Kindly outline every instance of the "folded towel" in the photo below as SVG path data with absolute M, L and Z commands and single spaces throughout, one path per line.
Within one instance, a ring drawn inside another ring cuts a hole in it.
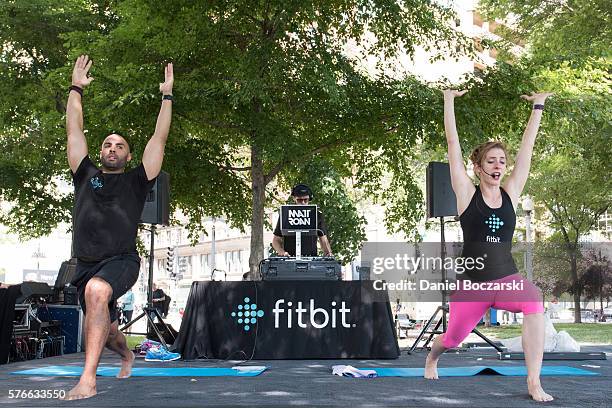
M 333 375 L 348 377 L 361 378 L 374 378 L 378 376 L 375 370 L 361 370 L 349 365 L 334 365 L 332 368 Z

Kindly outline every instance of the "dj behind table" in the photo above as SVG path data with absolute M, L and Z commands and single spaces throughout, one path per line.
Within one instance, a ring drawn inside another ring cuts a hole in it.
M 324 255 L 328 257 L 332 255 L 331 246 L 327 236 L 327 228 L 324 221 L 322 212 L 318 210 L 317 206 L 309 204 L 313 197 L 313 193 L 307 185 L 298 184 L 293 187 L 291 194 L 295 204 L 281 206 L 272 244 L 273 248 L 279 256 L 317 256 L 317 237 Z
M 273 247 L 280 256 L 264 259 L 259 266 L 260 278 L 265 281 L 275 280 L 342 280 L 341 265 L 331 254 L 331 249 L 327 236 L 326 226 L 316 205 L 309 205 L 310 200 L 314 197 L 309 187 L 303 184 L 298 184 L 292 188 L 292 196 L 296 204 L 280 206 L 279 217 L 274 233 Z M 319 238 L 325 257 L 317 257 L 317 236 Z
M 390 359 L 399 357 L 399 349 L 387 293 L 375 290 L 371 281 L 342 281 L 340 263 L 332 257 L 293 257 L 281 256 L 263 260 L 260 265 L 261 281 L 245 282 L 193 282 L 174 349 L 186 359 L 206 358 L 229 359 L 358 359 Z M 284 234 L 295 234 L 296 254 L 301 254 L 301 235 L 316 233 L 316 206 L 281 206 L 280 227 Z

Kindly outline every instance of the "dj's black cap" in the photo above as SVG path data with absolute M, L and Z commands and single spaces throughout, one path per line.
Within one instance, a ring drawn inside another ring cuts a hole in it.
M 313 198 L 313 194 L 311 188 L 304 184 L 297 184 L 292 188 L 291 195 L 295 197 L 304 196 L 308 195 L 310 200 Z

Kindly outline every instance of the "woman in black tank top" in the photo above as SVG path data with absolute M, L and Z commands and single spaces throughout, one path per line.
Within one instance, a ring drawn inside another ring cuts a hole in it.
M 520 276 L 511 255 L 511 246 L 516 220 L 515 209 L 529 173 L 531 157 L 545 102 L 550 93 L 533 93 L 523 98 L 533 103 L 532 113 L 524 133 L 514 168 L 502 185 L 502 179 L 506 170 L 507 156 L 504 145 L 500 142 L 488 142 L 476 147 L 470 158 L 474 166 L 474 172 L 481 182 L 475 187 L 466 171 L 457 134 L 454 111 L 454 98 L 462 96 L 466 91 L 444 90 L 444 119 L 452 186 L 457 199 L 457 208 L 464 237 L 463 257 L 485 258 L 484 268 L 468 270 L 460 279 L 474 281 L 493 281 L 498 282 L 519 281 L 526 286 L 524 293 L 529 293 L 531 297 L 525 301 L 513 297 L 513 293 L 506 293 L 502 290 L 481 296 L 482 291 L 474 292 L 478 297 L 462 301 L 460 295 L 465 295 L 466 291 L 459 290 L 451 296 L 448 328 L 446 332 L 435 339 L 425 364 L 425 378 L 438 379 L 437 364 L 439 358 L 446 349 L 456 347 L 473 329 L 489 307 L 523 313 L 523 347 L 528 374 L 527 381 L 529 395 L 536 401 L 549 401 L 554 398 L 542 390 L 540 379 L 544 342 L 543 305 L 536 299 L 540 292 L 533 284 Z
M 459 217 L 464 239 L 464 244 L 461 257 L 475 259 L 482 256 L 484 267 L 479 269 L 468 267 L 463 275 L 458 275 L 458 279 L 466 278 L 475 281 L 491 281 L 518 273 L 511 251 L 512 239 L 516 221 L 516 217 L 510 196 L 501 187 L 502 205 L 497 208 L 491 208 L 483 198 L 480 186 L 477 186 L 468 206 Z

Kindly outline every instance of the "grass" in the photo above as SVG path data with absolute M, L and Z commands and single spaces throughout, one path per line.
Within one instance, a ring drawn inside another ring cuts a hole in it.
M 582 323 L 557 323 L 553 325 L 557 331 L 567 331 L 578 343 L 607 344 L 612 345 L 612 324 Z M 506 326 L 500 326 L 485 328 L 482 326 L 478 326 L 479 330 L 488 337 L 502 339 L 516 337 L 521 335 L 521 325 L 508 325 Z M 128 335 L 126 337 L 129 349 L 133 349 L 137 345 L 141 344 L 145 337 L 141 335 Z
M 139 335 L 126 335 L 127 344 L 129 349 L 132 350 L 136 347 L 134 346 L 140 345 L 145 338 L 145 336 Z
M 553 325 L 557 331 L 566 331 L 579 343 L 608 344 L 612 344 L 612 324 L 582 323 L 557 323 Z M 493 338 L 502 339 L 516 337 L 521 335 L 521 325 L 510 325 L 508 326 L 499 326 L 487 328 L 480 326 L 478 328 L 482 333 Z

